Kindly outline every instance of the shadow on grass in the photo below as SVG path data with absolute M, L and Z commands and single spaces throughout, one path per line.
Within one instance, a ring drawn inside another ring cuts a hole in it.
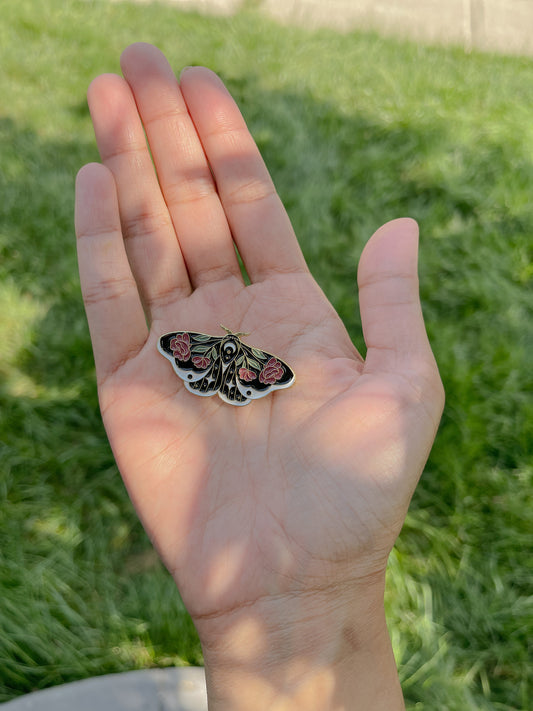
M 414 502 L 402 544 L 413 556 L 412 574 L 429 583 L 435 592 L 437 620 L 466 652 L 458 661 L 466 667 L 479 655 L 500 697 L 518 705 L 517 676 L 525 663 L 526 633 L 516 630 L 511 644 L 506 636 L 510 628 L 497 629 L 499 613 L 522 600 L 531 577 L 521 573 L 520 551 L 510 540 L 524 540 L 521 516 L 525 479 L 518 476 L 531 456 L 533 411 L 524 394 L 531 391 L 531 304 L 526 295 L 527 259 L 533 225 L 533 211 L 515 195 L 533 183 L 533 167 L 516 146 L 483 138 L 469 145 L 454 136 L 454 126 L 415 126 L 373 121 L 364 116 L 346 115 L 306 94 L 262 91 L 254 75 L 227 80 L 245 114 L 289 212 L 312 272 L 340 313 L 357 345 L 364 351 L 355 297 L 356 261 L 367 238 L 383 221 L 408 214 L 421 222 L 421 289 L 429 330 L 449 398 L 441 432 Z M 36 306 L 17 351 L 7 355 L 5 384 L 0 387 L 4 525 L 3 576 L 6 630 L 2 655 L 7 665 L 0 674 L 0 699 L 89 673 L 102 673 L 167 659 L 200 660 L 200 649 L 183 611 L 178 635 L 173 620 L 180 603 L 167 576 L 154 561 L 131 579 L 131 564 L 148 546 L 115 469 L 98 413 L 91 348 L 79 290 L 72 219 L 74 175 L 81 164 L 96 157 L 92 143 L 69 141 L 50 143 L 6 118 L 1 120 L 3 163 L 0 250 L 2 279 Z M 440 527 L 459 541 L 446 564 L 431 558 Z M 486 560 L 494 569 L 473 588 L 474 575 L 451 577 L 467 550 L 473 572 Z M 46 625 L 23 621 L 23 600 L 28 596 L 41 600 Z M 62 647 L 79 651 L 79 666 L 53 642 L 71 629 Z M 496 641 L 492 650 L 486 650 L 486 628 L 476 640 L 476 630 L 489 625 Z M 146 600 L 155 595 L 169 600 L 146 613 Z M 426 675 L 406 692 L 415 700 Z M 464 625 L 464 597 L 475 624 Z M 73 107 L 81 122 L 89 120 L 83 107 Z M 151 646 L 159 650 L 152 658 L 145 650 Z

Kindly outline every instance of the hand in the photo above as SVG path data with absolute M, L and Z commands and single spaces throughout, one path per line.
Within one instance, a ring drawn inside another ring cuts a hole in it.
M 151 45 L 129 46 L 121 58 L 124 77 L 101 75 L 89 86 L 89 104 L 103 165 L 85 165 L 77 179 L 76 223 L 81 281 L 94 351 L 102 416 L 119 469 L 145 528 L 173 576 L 199 632 L 206 663 L 211 708 L 276 708 L 277 699 L 299 700 L 295 708 L 330 708 L 319 696 L 320 674 L 336 679 L 335 694 L 367 693 L 356 708 L 401 708 L 396 681 L 371 688 L 374 652 L 382 656 L 381 673 L 389 677 L 391 653 L 381 610 L 386 560 L 402 525 L 413 492 L 433 442 L 443 404 L 442 386 L 425 332 L 417 291 L 417 225 L 407 218 L 386 224 L 370 239 L 361 257 L 358 274 L 360 308 L 367 354 L 362 360 L 341 322 L 308 271 L 288 219 L 263 162 L 239 112 L 219 78 L 199 66 L 183 71 L 179 85 L 163 55 Z M 202 398 L 189 393 L 155 346 L 161 334 L 185 329 L 222 336 L 219 323 L 251 335 L 245 341 L 284 359 L 296 373 L 296 384 L 243 407 L 232 407 L 216 397 Z M 240 697 L 245 698 L 244 683 L 251 683 L 249 705 L 232 697 L 232 675 L 240 675 Z M 345 670 L 361 671 L 358 687 L 348 692 Z M 236 244 L 252 283 L 245 287 L 235 252 Z M 383 705 L 364 705 L 363 699 L 383 700 Z M 306 706 L 298 695 L 312 694 Z

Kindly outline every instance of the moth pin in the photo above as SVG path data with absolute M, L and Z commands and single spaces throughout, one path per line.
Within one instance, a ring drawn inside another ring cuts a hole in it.
M 186 388 L 193 394 L 209 398 L 217 393 L 224 402 L 238 406 L 244 406 L 255 400 L 263 397 L 274 390 L 291 387 L 295 378 L 294 373 L 286 363 L 274 355 L 243 343 L 240 337 L 248 335 L 244 333 L 233 333 L 223 325 L 226 335 L 219 337 L 206 334 L 186 331 L 169 333 L 161 336 L 158 342 L 158 351 L 171 362 L 176 373 L 184 382 Z

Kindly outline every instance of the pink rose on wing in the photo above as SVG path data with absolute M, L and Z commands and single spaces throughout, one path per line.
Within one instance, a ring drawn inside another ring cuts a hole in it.
M 264 367 L 259 376 L 259 381 L 264 384 L 273 384 L 277 381 L 282 377 L 284 372 L 283 368 L 281 364 L 275 357 L 271 357 Z
M 170 341 L 170 348 L 173 352 L 173 356 L 179 360 L 184 361 L 189 360 L 190 356 L 190 338 L 189 334 L 185 332 L 177 335 Z
M 209 358 L 205 356 L 194 356 L 192 359 L 193 364 L 198 368 L 201 369 L 205 369 L 208 367 L 211 362 Z
M 253 380 L 255 379 L 257 374 L 255 372 L 245 368 L 240 368 L 238 372 L 239 378 L 244 381 L 248 382 Z

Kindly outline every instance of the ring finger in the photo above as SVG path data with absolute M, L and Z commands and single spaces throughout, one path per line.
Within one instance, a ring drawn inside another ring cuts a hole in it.
M 158 306 L 190 293 L 191 287 L 186 267 L 177 242 L 173 224 L 159 186 L 133 96 L 125 80 L 115 75 L 101 75 L 94 80 L 88 89 L 88 100 L 99 150 L 103 162 L 113 173 L 116 185 L 123 233 L 128 257 L 145 308 L 151 317 L 154 309 Z

